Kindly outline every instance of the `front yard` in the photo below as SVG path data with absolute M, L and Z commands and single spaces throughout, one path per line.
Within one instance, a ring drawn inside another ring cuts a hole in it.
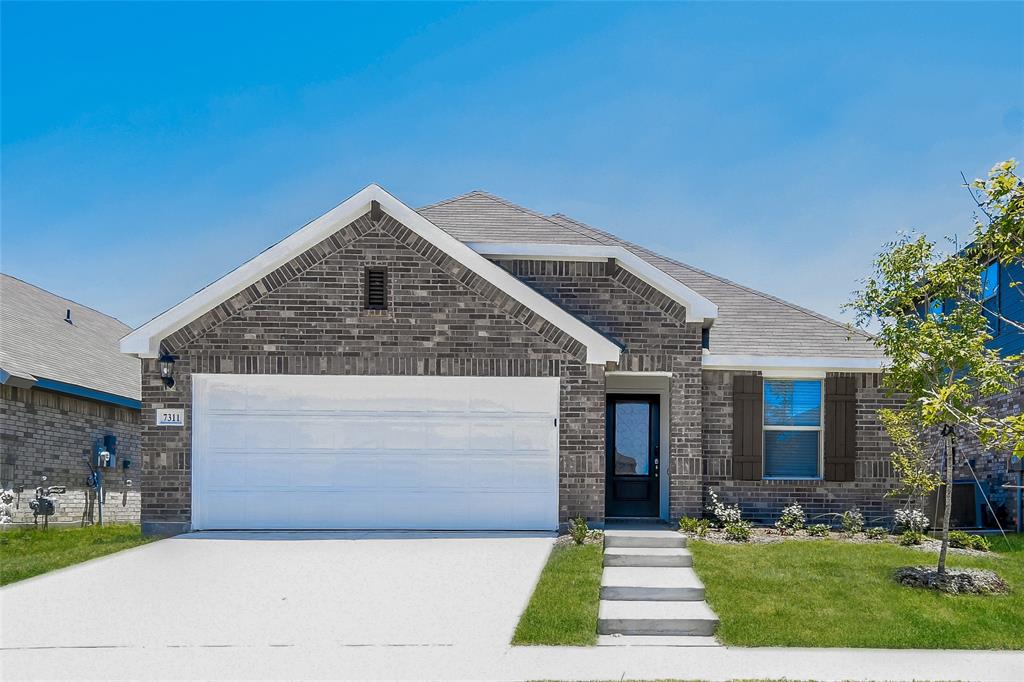
M 808 541 L 791 540 L 774 544 L 716 544 L 692 540 L 690 544 L 696 570 L 707 588 L 707 600 L 722 620 L 717 635 L 724 644 L 752 646 L 1005 649 L 1024 649 L 1020 634 L 1024 629 L 1024 535 L 1010 535 L 1011 551 L 1000 538 L 992 538 L 993 553 L 990 557 L 949 556 L 949 566 L 993 569 L 1011 586 L 1009 596 L 954 596 L 897 585 L 891 578 L 894 568 L 911 565 L 935 565 L 936 554 L 889 544 L 855 544 L 832 540 Z
M 142 536 L 139 526 L 129 525 L 111 525 L 102 527 L 95 526 L 77 527 L 53 527 L 45 531 L 32 528 L 17 528 L 0 531 L 0 585 L 4 585 L 53 570 L 150 542 L 156 538 Z
M 528 605 L 519 622 L 512 641 L 513 644 L 564 645 L 593 645 L 596 641 L 599 597 L 602 572 L 603 550 L 600 544 L 558 546 L 553 549 Z

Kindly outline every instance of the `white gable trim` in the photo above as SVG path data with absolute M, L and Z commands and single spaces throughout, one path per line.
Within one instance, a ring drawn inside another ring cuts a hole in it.
M 620 347 L 519 280 L 436 226 L 377 185 L 371 184 L 339 205 L 234 270 L 130 333 L 121 340 L 121 351 L 143 357 L 158 357 L 162 340 L 296 257 L 370 210 L 372 201 L 377 201 L 385 212 L 408 228 L 587 347 L 587 363 L 600 364 L 619 361 Z
M 717 305 L 664 272 L 621 246 L 593 244 L 595 245 L 526 243 L 502 243 L 472 242 L 467 245 L 478 253 L 493 258 L 505 257 L 518 259 L 543 260 L 588 261 L 615 259 L 618 265 L 685 307 L 688 320 L 708 326 L 718 317 Z
M 703 357 L 703 368 L 717 370 L 756 370 L 774 373 L 778 376 L 784 373 L 794 377 L 794 372 L 881 372 L 884 367 L 884 360 L 880 358 L 817 357 L 768 356 L 705 353 Z

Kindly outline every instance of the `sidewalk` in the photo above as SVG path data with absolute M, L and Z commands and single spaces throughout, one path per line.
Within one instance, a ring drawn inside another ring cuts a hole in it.
M 688 647 L 605 647 L 583 648 L 535 647 L 500 648 L 453 646 L 342 646 L 330 648 L 297 645 L 274 647 L 165 647 L 7 650 L 0 653 L 0 668 L 4 680 L 41 679 L 337 679 L 360 680 L 394 679 L 409 680 L 610 680 L 639 679 L 726 680 L 734 679 L 847 680 L 943 680 L 1017 682 L 1024 678 L 1024 652 L 985 652 L 969 651 Z

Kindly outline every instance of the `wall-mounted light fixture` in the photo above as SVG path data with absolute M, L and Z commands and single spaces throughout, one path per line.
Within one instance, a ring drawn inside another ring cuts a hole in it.
M 173 378 L 173 370 L 175 361 L 179 358 L 177 356 L 165 353 L 161 355 L 159 359 L 160 373 L 161 378 L 166 388 L 171 388 L 174 386 L 175 382 Z

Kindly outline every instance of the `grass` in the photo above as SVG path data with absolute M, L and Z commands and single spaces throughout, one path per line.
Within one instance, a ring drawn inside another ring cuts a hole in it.
M 144 544 L 156 538 L 142 536 L 139 526 L 129 525 L 109 525 L 102 527 L 95 526 L 77 527 L 53 527 L 45 531 L 32 528 L 17 528 L 0 531 L 0 585 L 4 585 L 60 568 L 136 546 Z
M 691 542 L 695 567 L 706 587 L 708 601 L 722 621 L 716 636 L 727 645 L 756 646 L 1004 649 L 1024 649 L 1020 634 L 1024 629 L 1024 535 L 1012 535 L 1009 551 L 1001 538 L 993 538 L 994 557 L 949 556 L 948 566 L 994 569 L 1010 585 L 1011 594 L 1000 596 L 956 596 L 900 586 L 890 577 L 896 567 L 935 564 L 938 555 L 888 544 L 853 544 L 834 541 L 789 541 L 775 544 L 727 545 Z
M 521 617 L 512 640 L 515 645 L 592 645 L 596 643 L 597 620 L 602 570 L 603 552 L 600 544 L 578 546 L 574 545 L 555 547 L 551 553 L 528 605 Z

